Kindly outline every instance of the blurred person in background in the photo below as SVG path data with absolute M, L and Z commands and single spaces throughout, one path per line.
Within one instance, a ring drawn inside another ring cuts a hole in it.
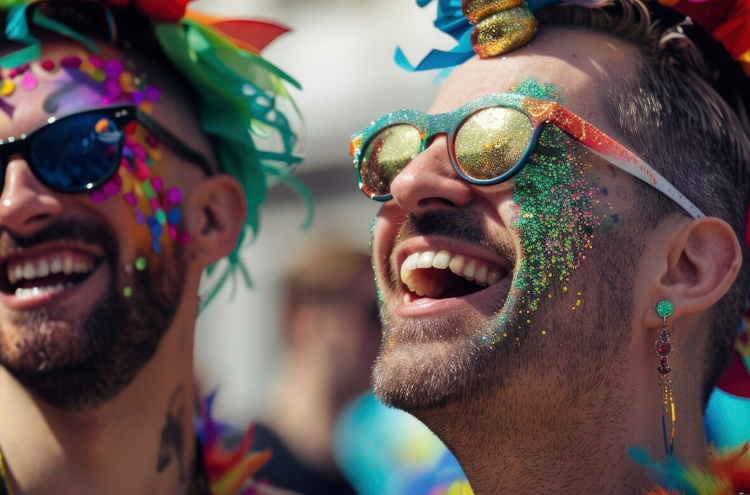
M 258 208 L 266 190 L 266 174 L 282 177 L 300 159 L 293 154 L 295 136 L 277 103 L 288 98 L 283 82 L 297 84 L 260 56 L 260 49 L 286 30 L 266 22 L 212 18 L 185 11 L 187 0 L 37 1 L 8 1 L 1 4 L 0 150 L 3 177 L 0 210 L 0 492 L 5 495 L 82 494 L 239 495 L 281 492 L 251 479 L 270 453 L 249 451 L 250 433 L 237 450 L 226 450 L 221 436 L 227 429 L 212 420 L 208 403 L 197 427 L 198 402 L 193 375 L 194 327 L 201 303 L 198 296 L 199 281 L 206 270 L 219 280 L 203 301 L 208 304 L 224 281 L 246 271 L 237 255 L 246 229 L 256 229 Z M 260 125 L 282 143 L 282 151 L 258 152 L 262 145 L 250 125 Z
M 284 285 L 286 304 L 283 335 L 284 352 L 278 377 L 273 383 L 263 421 L 255 426 L 253 450 L 260 451 L 269 448 L 273 454 L 271 459 L 257 474 L 257 479 L 270 481 L 274 485 L 310 495 L 343 495 L 356 493 L 351 485 L 341 474 L 334 459 L 333 434 L 337 418 L 346 404 L 369 388 L 371 370 L 382 335 L 370 257 L 363 253 L 331 247 L 319 249 L 289 275 Z

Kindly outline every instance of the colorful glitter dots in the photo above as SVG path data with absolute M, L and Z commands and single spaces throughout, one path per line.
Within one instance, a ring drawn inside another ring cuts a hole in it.
M 144 271 L 145 270 L 147 266 L 147 262 L 145 258 L 143 257 L 138 257 L 135 261 L 135 266 L 136 270 L 140 271 Z
M 60 66 L 64 68 L 73 69 L 78 69 L 82 64 L 82 59 L 77 56 L 69 56 L 61 59 L 60 62 Z
M 37 78 L 30 72 L 26 72 L 23 76 L 21 82 L 22 87 L 27 90 L 32 90 L 37 87 L 38 82 Z
M 576 154 L 577 148 L 573 140 L 554 126 L 546 126 L 539 137 L 539 145 L 545 152 L 534 152 L 526 165 L 518 175 L 514 185 L 514 200 L 519 206 L 519 212 L 513 227 L 518 233 L 523 254 L 514 283 L 518 296 L 517 306 L 519 314 L 529 314 L 537 310 L 541 299 L 552 299 L 554 290 L 561 290 L 564 295 L 569 292 L 569 276 L 585 258 L 586 251 L 592 248 L 594 230 L 600 223 L 600 218 L 593 213 L 594 195 L 599 189 L 587 181 L 585 174 L 587 165 L 583 159 L 585 155 Z M 545 99 L 557 98 L 557 91 L 550 85 L 541 86 L 533 80 L 527 80 L 514 91 L 527 96 Z M 571 310 L 575 311 L 583 302 L 579 291 Z M 533 318 L 526 316 L 519 327 L 530 324 Z M 559 289 L 554 288 L 559 283 Z
M 2 81 L 0 85 L 0 96 L 10 96 L 14 92 L 16 87 L 14 82 L 9 78 Z

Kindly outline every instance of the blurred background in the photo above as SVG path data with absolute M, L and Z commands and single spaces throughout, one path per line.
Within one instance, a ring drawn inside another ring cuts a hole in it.
M 199 319 L 196 347 L 197 382 L 203 395 L 217 391 L 213 411 L 216 417 L 241 430 L 252 420 L 260 422 L 260 442 L 280 452 L 279 440 L 309 466 L 335 476 L 329 454 L 335 445 L 338 463 L 361 494 L 427 493 L 430 487 L 461 477 L 461 470 L 429 431 L 403 412 L 387 410 L 365 394 L 371 364 L 381 333 L 374 316 L 375 293 L 368 261 L 370 226 L 380 205 L 366 198 L 358 189 L 348 147 L 349 136 L 383 114 L 406 107 L 426 111 L 438 90 L 437 72 L 411 74 L 398 68 L 392 60 L 397 43 L 414 62 L 433 48 L 450 49 L 454 41 L 432 27 L 437 5 L 421 9 L 411 0 L 197 0 L 190 7 L 211 14 L 272 20 L 293 29 L 263 51 L 264 57 L 300 81 L 304 91 L 291 90 L 305 120 L 304 161 L 295 174 L 310 190 L 315 200 L 314 224 L 307 232 L 301 229 L 307 210 L 297 195 L 281 185 L 271 190 L 262 210 L 259 236 L 243 254 L 255 286 L 250 292 L 239 281 L 235 290 L 229 283 Z M 395 465 L 419 474 L 418 480 L 395 474 Z M 351 317 L 352 303 L 360 305 L 359 317 Z M 329 486 L 319 493 L 339 493 Z M 342 295 L 358 294 L 348 301 Z M 318 291 L 326 297 L 310 297 Z
M 229 423 L 239 426 L 258 416 L 263 399 L 271 388 L 281 356 L 281 333 L 284 294 L 281 281 L 321 245 L 334 244 L 367 253 L 370 227 L 379 205 L 367 199 L 357 188 L 355 175 L 348 152 L 349 136 L 383 114 L 402 108 L 427 109 L 438 90 L 434 73 L 406 73 L 393 64 L 393 53 L 398 43 L 416 59 L 434 46 L 436 37 L 448 48 L 451 40 L 443 40 L 432 26 L 435 13 L 434 5 L 422 10 L 409 0 L 198 0 L 191 7 L 212 14 L 267 19 L 287 25 L 293 31 L 279 38 L 264 51 L 264 57 L 294 77 L 303 85 L 303 91 L 291 90 L 305 120 L 304 161 L 295 174 L 311 191 L 315 200 L 315 220 L 307 232 L 301 229 L 306 213 L 304 202 L 282 185 L 271 190 L 262 210 L 259 235 L 244 255 L 256 288 L 249 292 L 238 285 L 234 294 L 230 284 L 201 317 L 198 330 L 196 363 L 202 391 L 219 387 L 214 411 Z

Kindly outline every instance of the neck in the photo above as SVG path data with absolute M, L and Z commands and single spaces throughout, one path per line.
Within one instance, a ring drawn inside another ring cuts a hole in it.
M 135 379 L 112 400 L 94 409 L 81 411 L 67 411 L 54 408 L 25 389 L 5 369 L 0 369 L 0 445 L 14 495 L 57 494 L 61 495 L 87 493 L 110 494 L 156 493 L 169 495 L 186 494 L 192 479 L 195 450 L 193 419 L 195 396 L 192 373 L 193 326 L 175 324 L 166 334 L 157 352 L 138 374 Z M 170 402 L 173 398 L 185 405 L 183 413 L 176 417 L 169 414 Z M 174 321 L 194 321 L 177 316 Z
M 560 392 L 560 384 L 531 387 L 527 385 L 496 390 L 492 396 L 476 397 L 431 410 L 411 411 L 446 443 L 461 465 L 476 495 L 511 493 L 518 495 L 545 493 L 567 494 L 596 493 L 641 494 L 655 482 L 654 473 L 631 459 L 628 454 L 630 447 L 643 446 L 657 461 L 665 458 L 660 419 L 659 391 L 653 379 L 640 384 L 654 396 L 613 397 L 613 391 L 631 391 L 640 389 L 629 386 L 625 377 L 617 377 L 623 380 L 616 386 L 611 385 L 598 392 L 594 390 L 579 391 L 574 398 Z M 675 451 L 680 461 L 700 463 L 704 460 L 706 445 L 700 413 L 691 415 L 685 406 L 679 414 L 677 437 L 679 448 Z M 679 404 L 679 390 L 675 394 Z

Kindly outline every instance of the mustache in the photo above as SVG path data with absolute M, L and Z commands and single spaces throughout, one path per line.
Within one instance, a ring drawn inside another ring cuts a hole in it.
M 4 227 L 0 227 L 0 258 L 16 254 L 21 250 L 31 248 L 45 243 L 58 242 L 66 242 L 100 245 L 108 256 L 118 252 L 114 234 L 107 228 L 98 222 L 65 219 L 61 219 L 28 236 L 19 236 Z

